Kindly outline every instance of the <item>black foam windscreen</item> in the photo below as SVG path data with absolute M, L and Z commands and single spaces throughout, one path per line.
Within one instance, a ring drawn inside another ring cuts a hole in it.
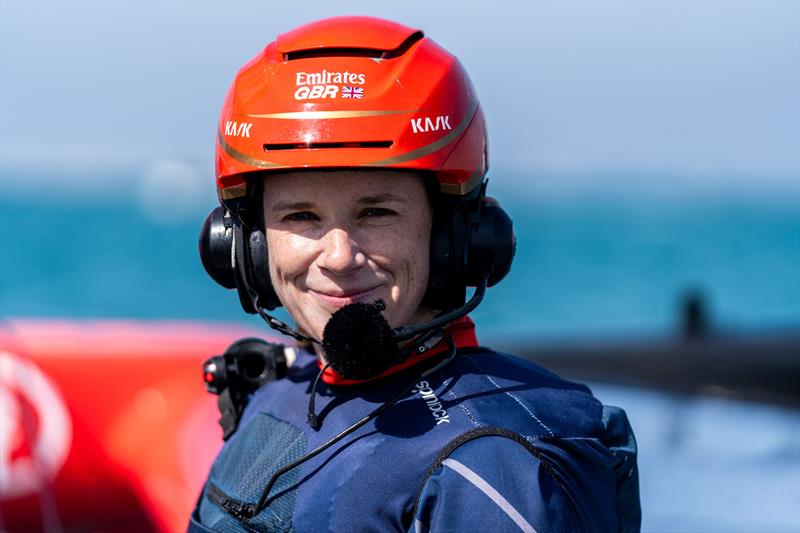
M 333 370 L 348 379 L 361 380 L 376 377 L 390 367 L 398 358 L 398 346 L 393 332 L 381 312 L 385 307 L 384 302 L 380 301 L 370 304 L 357 302 L 342 307 L 333 314 L 324 328 L 322 344 L 327 361 Z

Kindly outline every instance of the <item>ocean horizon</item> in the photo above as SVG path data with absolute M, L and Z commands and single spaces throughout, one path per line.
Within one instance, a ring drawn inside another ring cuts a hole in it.
M 800 199 L 779 190 L 754 193 L 758 188 L 671 187 L 668 179 L 591 182 L 528 180 L 519 175 L 490 179 L 489 192 L 497 197 L 513 219 L 519 245 L 510 275 L 488 291 L 485 301 L 473 314 L 483 338 L 521 340 L 671 334 L 677 329 L 681 297 L 689 291 L 699 292 L 706 299 L 714 326 L 726 330 L 783 330 L 800 327 Z M 196 248 L 200 225 L 216 201 L 212 189 L 192 182 L 159 186 L 161 175 L 149 176 L 150 187 L 109 194 L 81 183 L 69 195 L 32 178 L 35 188 L 24 188 L 25 179 L 5 174 L 0 202 L 0 312 L 3 317 L 64 317 L 77 318 L 196 319 L 259 323 L 241 312 L 235 292 L 219 288 L 203 271 Z M 133 178 L 124 176 L 117 178 L 121 188 Z

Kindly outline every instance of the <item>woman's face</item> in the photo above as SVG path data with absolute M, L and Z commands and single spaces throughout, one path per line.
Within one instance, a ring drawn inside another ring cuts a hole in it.
M 422 177 L 414 173 L 379 170 L 358 171 L 306 171 L 271 175 L 265 178 L 263 200 L 270 274 L 275 291 L 301 331 L 319 340 L 331 314 L 341 307 L 354 302 L 373 302 L 381 298 L 387 305 L 383 313 L 391 327 L 420 322 L 428 316 L 421 304 L 428 282 L 430 233 L 432 214 Z

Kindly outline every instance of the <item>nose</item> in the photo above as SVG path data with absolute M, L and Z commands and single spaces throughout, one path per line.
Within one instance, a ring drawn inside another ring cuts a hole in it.
M 323 247 L 318 259 L 318 264 L 321 268 L 338 275 L 343 275 L 357 269 L 365 263 L 366 259 L 356 240 L 352 238 L 351 234 L 343 228 L 333 228 L 326 233 L 323 239 Z

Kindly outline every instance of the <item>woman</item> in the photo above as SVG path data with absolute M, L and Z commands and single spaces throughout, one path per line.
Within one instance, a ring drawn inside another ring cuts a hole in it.
M 567 382 L 533 364 L 479 346 L 467 313 L 479 303 L 486 288 L 500 281 L 510 269 L 515 243 L 510 220 L 497 203 L 485 197 L 486 129 L 474 90 L 458 61 L 417 30 L 379 19 L 353 17 L 322 20 L 283 34 L 240 70 L 224 103 L 217 142 L 217 185 L 222 206 L 210 215 L 201 234 L 201 255 L 208 272 L 224 286 L 237 289 L 245 311 L 260 314 L 274 328 L 305 343 L 307 348 L 283 377 L 254 391 L 240 419 L 236 409 L 190 524 L 190 531 L 471 531 L 483 528 L 505 531 L 638 531 L 639 509 L 635 442 L 622 410 L 602 406 L 585 386 Z M 296 323 L 293 329 L 267 313 L 282 304 Z M 476 290 L 467 302 L 467 286 Z

